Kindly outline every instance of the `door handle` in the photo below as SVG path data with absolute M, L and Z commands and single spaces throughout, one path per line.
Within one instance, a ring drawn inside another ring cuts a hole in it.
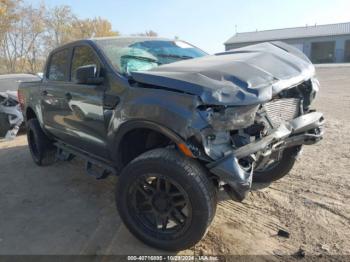
M 68 91 L 65 95 L 65 96 L 67 100 L 71 100 L 72 98 L 72 96 Z

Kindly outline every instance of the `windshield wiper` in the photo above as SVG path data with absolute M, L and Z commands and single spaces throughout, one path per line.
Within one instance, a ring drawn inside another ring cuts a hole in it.
M 168 57 L 172 58 L 187 59 L 191 59 L 195 57 L 183 55 L 165 54 L 157 54 L 158 57 Z
M 133 58 L 149 62 L 158 63 L 156 64 L 160 65 L 163 63 L 161 63 L 155 59 L 147 57 L 140 56 L 128 55 L 123 55 L 122 58 Z

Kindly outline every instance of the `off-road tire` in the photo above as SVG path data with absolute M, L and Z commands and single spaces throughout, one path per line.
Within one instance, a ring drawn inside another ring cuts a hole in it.
M 193 246 L 205 235 L 210 224 L 215 214 L 217 202 L 216 189 L 213 183 L 208 177 L 206 170 L 196 161 L 185 156 L 173 149 L 167 149 L 159 148 L 143 153 L 127 165 L 122 172 L 116 187 L 116 198 L 117 208 L 123 221 L 132 234 L 145 243 L 150 246 L 164 250 L 175 251 L 182 250 Z M 157 234 L 140 223 L 137 223 L 136 218 L 132 216 L 131 210 L 128 204 L 128 195 L 132 186 L 132 182 L 148 173 L 155 174 L 160 174 L 168 179 L 175 181 L 184 189 L 192 206 L 192 217 L 186 231 L 180 234 L 167 235 L 166 237 L 162 233 Z
M 253 182 L 262 183 L 270 183 L 278 180 L 282 178 L 288 174 L 293 167 L 295 163 L 297 155 L 301 148 L 301 146 L 294 146 L 296 147 L 291 147 L 286 149 L 283 151 L 281 159 L 273 165 L 273 167 L 268 168 L 265 170 L 258 171 L 254 171 L 253 178 Z
M 39 123 L 37 119 L 32 119 L 27 122 L 27 136 L 28 144 L 32 158 L 35 163 L 40 166 L 46 166 L 54 163 L 55 161 L 56 148 L 53 143 L 42 130 Z

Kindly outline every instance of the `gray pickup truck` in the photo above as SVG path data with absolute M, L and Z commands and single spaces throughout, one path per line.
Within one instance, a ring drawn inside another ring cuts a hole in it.
M 141 37 L 117 37 L 82 40 L 64 45 L 51 52 L 47 61 L 42 81 L 21 84 L 18 95 L 26 123 L 29 148 L 35 163 L 42 166 L 50 164 L 58 159 L 69 161 L 76 155 L 85 159 L 87 172 L 100 180 L 111 174 L 119 175 L 116 191 L 116 201 L 119 214 L 130 231 L 137 237 L 151 246 L 167 250 L 180 250 L 193 246 L 203 237 L 215 214 L 217 202 L 217 190 L 225 190 L 233 200 L 242 201 L 250 190 L 252 183 L 270 183 L 285 176 L 291 169 L 303 145 L 313 144 L 322 139 L 323 115 L 309 108 L 319 88 L 319 83 L 315 77 L 315 69 L 306 56 L 296 49 L 281 42 L 262 43 L 213 55 L 208 54 L 184 41 Z

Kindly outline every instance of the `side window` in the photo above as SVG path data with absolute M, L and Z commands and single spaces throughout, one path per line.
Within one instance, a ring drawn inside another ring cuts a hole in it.
M 90 47 L 86 46 L 79 46 L 74 48 L 71 71 L 71 77 L 72 81 L 75 81 L 75 72 L 78 67 L 90 65 L 95 65 L 97 70 L 99 69 L 99 63 L 98 59 L 93 51 Z
M 48 67 L 48 72 L 47 76 L 49 80 L 58 81 L 66 81 L 68 80 L 69 72 L 68 62 L 69 58 L 69 51 L 70 50 L 66 49 L 65 50 L 59 51 L 55 53 L 51 56 L 50 63 Z

